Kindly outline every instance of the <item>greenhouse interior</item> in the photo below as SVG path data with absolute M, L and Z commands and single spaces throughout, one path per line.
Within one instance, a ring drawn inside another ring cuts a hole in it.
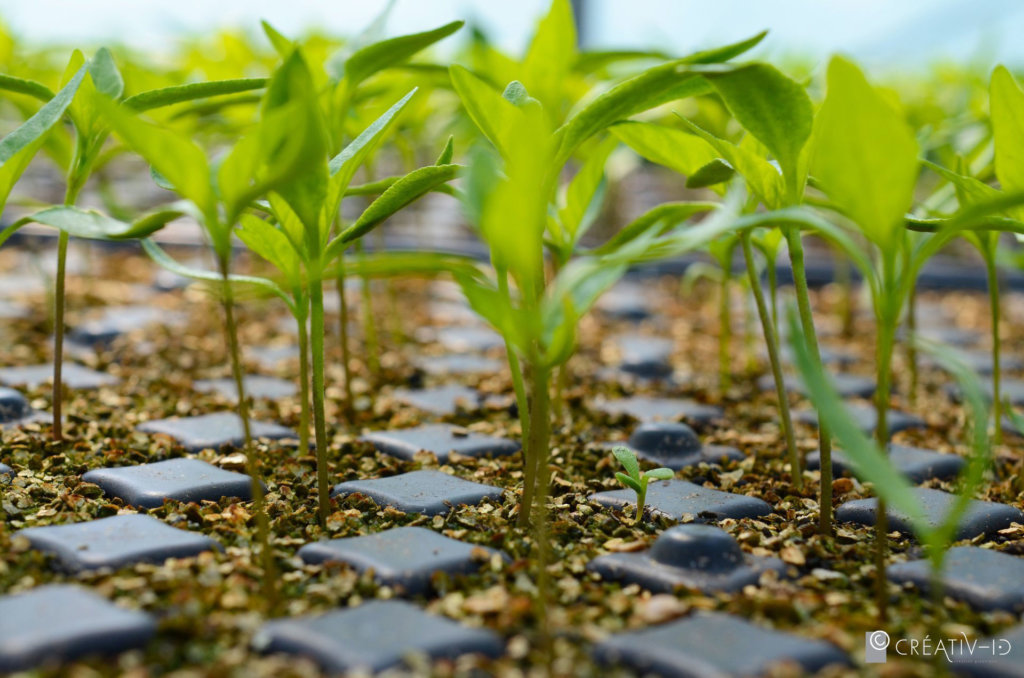
M 366 2 L 200 0 L 0 0 L 0 674 L 39 677 L 461 676 L 465 678 L 819 676 L 1024 678 L 1024 42 L 1024 6 L 1012 0 L 697 2 L 693 0 L 370 0 Z

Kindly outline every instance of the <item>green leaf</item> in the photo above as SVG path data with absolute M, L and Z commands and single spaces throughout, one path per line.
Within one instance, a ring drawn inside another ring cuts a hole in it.
M 239 227 L 236 231 L 237 235 L 250 250 L 273 265 L 287 278 L 290 286 L 294 287 L 301 284 L 301 262 L 291 242 L 284 232 L 265 221 L 251 214 L 242 214 L 240 220 Z
M 452 84 L 468 114 L 481 132 L 498 150 L 502 155 L 506 155 L 507 135 L 507 119 L 514 114 L 514 105 L 489 84 L 462 66 L 453 65 L 450 69 Z
M 261 20 L 261 28 L 275 50 L 281 57 L 285 57 L 293 51 L 294 47 L 293 42 L 278 31 L 266 20 Z
M 183 265 L 168 255 L 162 248 L 149 238 L 145 238 L 140 241 L 143 248 L 153 261 L 163 268 L 179 276 L 207 283 L 223 284 L 223 277 L 220 273 L 193 268 Z M 294 302 L 287 293 L 271 280 L 254 276 L 232 274 L 228 276 L 229 283 L 236 284 L 251 285 L 280 298 L 287 304 L 294 314 L 295 308 Z
M 990 85 L 990 112 L 994 136 L 995 158 L 995 171 L 1003 190 L 1010 192 L 1024 191 L 1024 107 L 1024 94 L 1009 71 L 1004 66 L 998 66 L 993 72 Z M 1022 218 L 1023 210 L 1018 209 L 1013 212 L 1017 218 Z
M 811 160 L 811 171 L 833 202 L 859 226 L 863 234 L 886 253 L 894 253 L 903 236 L 903 217 L 911 204 L 918 171 L 918 145 L 913 133 L 903 118 L 882 95 L 869 84 L 856 65 L 840 57 L 834 57 L 829 64 L 827 80 L 827 95 L 816 122 Z
M 674 471 L 668 468 L 662 467 L 646 471 L 642 474 L 647 478 L 653 480 L 671 480 L 674 476 Z
M 615 474 L 616 479 L 626 487 L 638 493 L 643 492 L 643 489 L 639 481 L 632 478 L 625 474 L 617 471 Z
M 90 76 L 97 92 L 107 97 L 115 100 L 121 97 L 124 91 L 124 81 L 114 61 L 111 52 L 105 47 L 101 47 L 90 60 L 88 68 Z
M 357 220 L 330 243 L 324 255 L 325 260 L 329 261 L 340 254 L 346 245 L 361 237 L 391 216 L 411 203 L 443 184 L 455 178 L 458 172 L 464 168 L 460 165 L 430 165 L 413 171 L 397 181 L 367 207 Z
M 528 89 L 552 112 L 557 112 L 562 104 L 562 94 L 566 88 L 566 81 L 576 60 L 576 51 L 577 39 L 573 12 L 569 0 L 552 0 L 548 13 L 540 22 L 524 58 L 522 66 L 522 77 Z
M 917 534 L 925 539 L 930 535 L 927 520 L 910 483 L 894 466 L 886 454 L 875 445 L 861 430 L 827 378 L 817 367 L 817 363 L 813 360 L 794 308 L 790 307 L 787 314 L 789 334 L 796 362 L 799 372 L 811 395 L 810 400 L 814 403 L 819 415 L 836 437 L 859 478 L 872 483 L 874 492 L 892 508 L 908 516 Z
M 616 139 L 610 138 L 605 140 L 591 153 L 570 182 L 566 190 L 563 205 L 558 214 L 559 224 L 568 236 L 568 244 L 573 247 L 589 226 L 584 219 L 589 215 L 596 216 L 592 206 L 602 182 L 608 158 L 617 145 Z
M 490 283 L 480 280 L 478 276 L 469 275 L 464 272 L 455 272 L 455 276 L 470 307 L 500 333 L 506 340 L 520 351 L 526 354 L 530 349 L 531 338 L 537 335 L 535 319 L 529 314 L 512 306 L 504 295 Z
M 737 145 L 716 137 L 688 120 L 680 116 L 680 120 L 694 133 L 711 145 L 725 161 L 744 177 L 749 187 L 768 208 L 775 209 L 782 207 L 785 190 L 784 180 L 777 168 L 758 153 L 743 145 Z
M 328 219 L 332 219 L 339 209 L 342 197 L 356 171 L 381 142 L 386 134 L 396 122 L 398 114 L 405 108 L 417 91 L 415 87 L 379 117 L 329 162 L 329 172 L 330 176 L 328 189 L 327 208 Z
M 725 62 L 748 51 L 759 44 L 767 35 L 769 31 L 763 31 L 749 38 L 730 44 L 697 52 L 683 58 L 683 63 L 698 64 L 709 64 Z
M 709 202 L 665 202 L 653 208 L 625 226 L 604 244 L 594 250 L 594 254 L 610 254 L 620 249 L 627 243 L 633 240 L 656 225 L 660 228 L 659 233 L 663 232 L 699 213 L 712 211 L 719 207 L 719 203 Z
M 21 150 L 47 133 L 61 118 L 72 102 L 78 89 L 82 82 L 87 69 L 83 66 L 77 70 L 68 83 L 49 101 L 45 104 L 32 116 L 0 141 L 0 163 L 5 163 Z
M 708 142 L 693 134 L 674 128 L 652 123 L 630 121 L 613 125 L 608 129 L 612 134 L 626 144 L 642 157 L 685 176 L 690 176 L 717 158 L 715 150 Z
M 5 74 L 0 74 L 0 89 L 10 92 L 20 94 L 24 94 L 35 98 L 45 103 L 54 98 L 55 94 L 50 88 L 43 84 L 34 80 L 21 78 Z
M 708 187 L 730 181 L 737 171 L 730 165 L 722 159 L 716 158 L 691 174 L 687 179 L 685 185 L 687 188 L 694 189 Z
M 560 167 L 585 140 L 616 122 L 673 100 L 705 93 L 711 89 L 708 82 L 688 69 L 685 61 L 678 60 L 651 68 L 613 87 L 590 102 L 567 121 L 556 133 L 560 140 L 556 165 Z
M 803 177 L 798 177 L 798 158 L 812 132 L 813 110 L 811 100 L 802 86 L 770 65 L 757 63 L 706 75 L 736 120 L 766 147 L 779 163 L 791 186 L 797 191 L 802 185 Z
M 25 223 L 33 222 L 53 227 L 74 237 L 98 240 L 121 240 L 143 238 L 158 230 L 166 223 L 183 215 L 180 210 L 162 210 L 130 224 L 110 217 L 96 211 L 70 206 L 54 206 L 29 215 L 18 221 Z
M 132 149 L 146 160 L 162 176 L 171 184 L 180 195 L 194 203 L 208 222 L 217 222 L 216 203 L 210 180 L 210 169 L 204 151 L 188 138 L 175 131 L 146 121 L 126 108 L 101 98 L 96 101 L 102 114 L 111 127 Z
M 256 90 L 266 87 L 268 79 L 264 78 L 240 78 L 235 79 L 201 82 L 162 88 L 146 91 L 127 98 L 123 101 L 125 106 L 139 112 L 206 98 Z
M 344 77 L 348 82 L 350 87 L 354 87 L 367 78 L 380 71 L 403 62 L 422 50 L 459 30 L 465 23 L 461 21 L 454 21 L 432 30 L 398 37 L 374 43 L 356 51 L 343 64 L 343 71 L 334 73 L 338 78 Z
M 614 446 L 612 452 L 615 457 L 623 467 L 630 478 L 637 480 L 640 478 L 640 470 L 638 461 L 635 453 L 630 448 L 622 446 Z
M 345 257 L 326 269 L 325 277 L 330 278 L 333 266 L 340 266 L 347 275 L 372 278 L 422 276 L 434 276 L 447 273 L 464 276 L 467 280 L 475 280 L 481 276 L 476 260 L 468 256 L 438 252 L 389 250 L 380 252 L 363 252 L 355 256 Z
M 452 164 L 452 162 L 454 151 L 454 136 L 450 135 L 441 153 L 438 157 L 434 164 L 439 166 Z

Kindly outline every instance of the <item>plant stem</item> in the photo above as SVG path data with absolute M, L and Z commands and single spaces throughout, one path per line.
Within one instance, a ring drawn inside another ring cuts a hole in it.
M 637 509 L 635 517 L 635 522 L 638 523 L 642 520 L 646 499 L 646 494 L 647 480 L 642 478 L 640 481 L 642 490 L 637 493 Z
M 546 650 L 550 641 L 547 615 L 547 603 L 550 591 L 550 579 L 547 567 L 550 559 L 550 545 L 548 537 L 547 510 L 549 475 L 548 459 L 550 439 L 550 416 L 549 371 L 547 367 L 535 366 L 532 375 L 532 385 L 530 439 L 531 456 L 536 467 L 536 485 L 532 505 L 525 505 L 525 509 L 531 514 L 535 545 L 538 551 L 537 562 L 537 585 L 536 616 L 542 645 Z
M 992 357 L 993 366 L 992 377 L 993 396 L 992 400 L 994 423 L 993 444 L 1002 445 L 1002 404 L 1001 400 L 1000 329 L 1001 316 L 999 283 L 994 252 L 986 253 L 985 262 L 991 313 L 991 325 Z
M 775 385 L 782 427 L 789 455 L 794 486 L 799 490 L 803 489 L 802 461 L 796 443 L 786 390 L 783 378 L 779 349 L 779 342 L 776 330 L 769 315 L 759 278 L 755 267 L 749 232 L 741 234 L 741 242 L 749 280 L 768 350 L 770 364 Z
M 909 365 L 910 381 L 909 396 L 909 401 L 912 406 L 916 404 L 919 387 L 918 355 L 916 343 L 914 339 L 917 327 L 916 320 L 916 286 L 910 288 L 907 300 L 908 305 L 907 326 L 910 336 L 907 345 L 907 358 Z
M 888 449 L 889 436 L 888 411 L 891 392 L 891 367 L 896 325 L 899 313 L 898 297 L 890 291 L 896 290 L 895 267 L 892 257 L 883 254 L 881 294 L 890 293 L 894 295 L 876 301 L 877 342 L 876 347 L 877 382 L 875 395 L 876 419 L 875 439 L 880 449 L 884 451 Z M 887 506 L 882 497 L 878 497 L 875 526 L 876 602 L 880 622 L 887 618 L 888 590 L 886 574 L 886 561 L 888 550 L 888 525 Z
M 354 400 L 352 388 L 352 378 L 350 364 L 349 327 L 349 312 L 345 288 L 345 279 L 344 266 L 339 265 L 336 280 L 336 286 L 339 297 L 339 340 L 341 351 L 341 362 L 344 381 L 344 391 L 345 395 L 344 410 L 346 419 L 350 424 L 354 419 Z
M 517 523 L 518 527 L 525 527 L 529 522 L 533 496 L 536 483 L 536 474 L 533 455 L 530 449 L 530 411 L 520 362 L 515 349 L 506 336 L 504 340 L 507 360 L 509 367 L 516 399 L 518 416 L 521 427 L 521 438 L 523 442 L 524 472 L 524 481 L 522 498 Z M 497 277 L 499 292 L 507 301 L 511 302 L 507 271 L 497 271 Z
M 52 408 L 53 412 L 52 439 L 58 442 L 63 440 L 62 414 L 63 406 L 62 370 L 65 327 L 65 285 L 67 252 L 69 237 L 68 233 L 62 230 L 59 234 L 58 241 L 57 267 L 54 291 L 54 356 L 52 394 Z
M 852 337 L 854 325 L 854 312 L 853 291 L 851 263 L 840 251 L 834 249 L 835 274 L 836 282 L 840 285 L 841 295 L 841 301 L 840 308 L 842 333 L 844 337 Z
M 821 375 L 825 373 L 820 354 L 809 296 L 804 259 L 804 252 L 799 230 L 791 227 L 785 231 L 790 256 L 801 327 L 807 341 L 815 368 Z M 820 463 L 819 529 L 823 536 L 833 536 L 832 516 L 832 442 L 829 427 L 819 411 L 818 420 Z
M 249 406 L 245 392 L 243 371 L 234 312 L 233 290 L 229 277 L 230 265 L 228 256 L 218 256 L 222 276 L 223 306 L 225 317 L 225 328 L 238 402 L 238 413 L 242 424 L 246 470 L 250 478 L 252 499 L 263 573 L 261 584 L 264 598 L 269 609 L 274 609 L 277 595 L 275 566 L 270 544 L 270 535 L 269 517 L 267 513 L 259 463 L 253 446 Z
M 723 398 L 730 385 L 731 362 L 730 358 L 731 324 L 729 290 L 731 279 L 731 266 L 727 261 L 722 270 L 722 276 L 720 285 L 719 306 L 719 319 L 720 325 L 719 348 L 719 388 Z
M 308 298 L 296 294 L 296 302 L 306 305 L 302 312 L 296 319 L 298 332 L 300 379 L 301 384 L 300 393 L 301 400 L 300 413 L 300 428 L 299 432 L 300 448 L 303 454 L 307 454 L 309 449 L 310 405 L 310 374 L 309 341 L 307 326 L 308 314 L 304 311 L 308 310 Z
M 779 337 L 778 310 L 778 296 L 777 269 L 775 261 L 771 261 L 766 268 L 768 277 L 770 304 L 771 310 L 771 323 L 776 337 Z
M 366 361 L 369 372 L 374 378 L 378 377 L 380 372 L 379 351 L 376 323 L 373 312 L 373 304 L 371 282 L 369 275 L 362 275 L 361 282 L 362 314 Z M 354 248 L 359 258 L 363 258 L 364 248 L 361 240 L 356 240 Z
M 323 282 L 318 268 L 317 274 L 310 277 L 311 325 L 310 331 L 311 337 L 313 380 L 313 407 L 316 450 L 317 472 L 318 514 L 321 527 L 325 529 L 330 509 L 330 503 L 327 461 L 327 450 L 328 446 L 325 415 L 324 333 Z

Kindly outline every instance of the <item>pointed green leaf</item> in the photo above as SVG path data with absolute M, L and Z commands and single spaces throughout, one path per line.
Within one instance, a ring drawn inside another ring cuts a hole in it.
M 725 161 L 744 177 L 751 191 L 770 209 L 776 209 L 783 206 L 785 191 L 784 179 L 776 167 L 760 154 L 743 145 L 737 145 L 713 135 L 686 119 L 680 116 L 680 120 L 694 133 L 710 144 Z
M 735 169 L 722 159 L 716 158 L 698 169 L 688 177 L 685 184 L 687 188 L 694 189 L 714 186 L 729 181 L 736 173 Z
M 615 446 L 612 451 L 614 456 L 625 469 L 630 478 L 637 480 L 640 478 L 640 470 L 636 455 L 630 448 L 622 446 Z
M 827 95 L 816 122 L 811 160 L 811 171 L 833 202 L 858 225 L 865 236 L 886 252 L 893 252 L 903 235 L 903 217 L 911 205 L 918 172 L 918 146 L 912 130 L 892 104 L 870 85 L 855 64 L 840 57 L 834 57 L 829 64 L 827 80 Z
M 449 69 L 452 83 L 470 117 L 486 138 L 504 155 L 506 151 L 506 120 L 513 112 L 511 103 L 489 84 L 462 66 L 454 65 Z
M 144 237 L 141 242 L 143 248 L 153 261 L 163 268 L 177 275 L 202 282 L 220 284 L 224 283 L 221 273 L 192 268 L 184 265 L 174 259 L 152 240 Z M 281 287 L 271 280 L 254 276 L 231 274 L 228 279 L 233 284 L 251 285 L 282 299 L 294 313 L 295 308 L 293 300 Z
M 685 176 L 690 176 L 716 158 L 715 150 L 708 142 L 693 134 L 674 128 L 652 123 L 631 121 L 612 125 L 608 130 L 643 158 L 666 167 Z
M 281 57 L 285 57 L 293 51 L 294 47 L 293 42 L 273 27 L 270 23 L 265 20 L 261 20 L 261 28 L 275 50 Z
M 356 171 L 381 142 L 386 134 L 396 122 L 398 114 L 405 108 L 417 91 L 415 87 L 379 117 L 329 162 L 329 171 L 330 175 L 328 192 L 327 207 L 328 219 L 333 218 L 339 209 L 342 197 Z
M 295 286 L 301 283 L 301 262 L 294 248 L 288 238 L 282 231 L 262 219 L 250 214 L 242 214 L 240 220 L 239 227 L 236 231 L 239 238 L 253 252 L 273 265 L 288 279 L 290 286 Z
M 424 32 L 402 36 L 374 43 L 354 52 L 343 64 L 343 72 L 335 73 L 339 78 L 343 76 L 348 82 L 351 88 L 377 72 L 406 61 L 422 50 L 459 30 L 465 23 L 461 21 L 454 21 L 438 28 Z
M 812 131 L 813 111 L 811 100 L 802 86 L 768 64 L 755 63 L 718 73 L 710 73 L 706 75 L 736 120 L 768 149 L 779 163 L 786 178 L 798 190 L 804 179 L 798 176 L 798 158 Z
M 21 150 L 48 132 L 61 118 L 72 102 L 86 72 L 85 67 L 81 67 L 58 93 L 27 120 L 0 141 L 0 163 L 5 163 Z
M 325 252 L 324 257 L 327 262 L 341 254 L 345 246 L 361 237 L 398 211 L 433 190 L 438 186 L 455 178 L 457 174 L 463 167 L 459 165 L 430 165 L 413 171 L 397 181 L 367 207 L 357 220 L 332 241 Z
M 617 145 L 616 139 L 610 138 L 603 141 L 589 156 L 571 180 L 565 192 L 564 204 L 559 211 L 558 218 L 561 226 L 569 237 L 570 244 L 574 245 L 587 229 L 590 224 L 585 224 L 585 216 L 595 213 L 591 208 L 602 182 L 608 158 Z
M 569 0 L 552 0 L 548 13 L 540 22 L 524 58 L 522 67 L 523 79 L 527 88 L 552 112 L 557 112 L 562 102 L 562 93 L 566 87 L 566 79 L 570 74 L 576 59 L 576 49 L 577 39 L 573 12 Z
M 143 92 L 125 99 L 124 106 L 140 112 L 173 105 L 207 98 L 256 90 L 266 87 L 268 78 L 240 78 L 234 79 L 193 83 L 156 89 Z
M 645 471 L 643 476 L 651 480 L 671 480 L 674 476 L 674 471 L 668 468 L 663 467 Z
M 617 480 L 626 487 L 638 493 L 643 492 L 643 488 L 638 480 L 636 480 L 621 472 L 616 472 L 615 476 Z
M 121 97 L 124 91 L 124 80 L 114 61 L 111 52 L 105 47 L 101 47 L 89 62 L 89 73 L 97 92 L 107 97 L 115 100 Z
M 442 165 L 448 165 L 452 163 L 454 151 L 454 136 L 450 135 L 441 153 L 438 157 L 434 164 L 439 166 Z
M 188 138 L 173 130 L 146 121 L 123 106 L 101 98 L 97 102 L 104 117 L 114 131 L 137 153 L 141 156 L 178 191 L 181 196 L 193 202 L 208 220 L 216 220 L 215 198 L 210 183 L 210 170 L 204 151 Z
M 628 243 L 655 226 L 659 226 L 659 234 L 681 223 L 697 214 L 714 210 L 718 208 L 720 204 L 712 202 L 666 202 L 653 208 L 625 226 L 604 244 L 594 250 L 594 254 L 609 254 L 618 250 Z
M 121 240 L 147 237 L 170 221 L 183 215 L 180 210 L 164 210 L 148 215 L 133 223 L 127 223 L 113 218 L 96 211 L 70 206 L 54 206 L 27 216 L 20 220 L 25 223 L 33 222 L 53 227 L 74 237 L 98 240 Z
M 43 84 L 34 80 L 21 78 L 5 74 L 0 74 L 0 90 L 31 96 L 45 103 L 54 98 L 55 94 L 50 88 Z

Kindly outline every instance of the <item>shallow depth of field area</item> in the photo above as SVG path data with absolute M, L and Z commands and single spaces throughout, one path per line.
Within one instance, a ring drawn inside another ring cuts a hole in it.
M 1024 74 L 967 61 L 868 69 L 854 57 L 766 53 L 764 35 L 681 51 L 581 47 L 575 10 L 588 4 L 552 0 L 521 50 L 506 51 L 472 17 L 440 16 L 434 28 L 404 35 L 387 29 L 402 4 L 380 2 L 380 17 L 344 34 L 210 30 L 173 45 L 81 44 L 79 50 L 0 32 L 0 674 L 43 676 L 791 676 L 1024 676 Z

